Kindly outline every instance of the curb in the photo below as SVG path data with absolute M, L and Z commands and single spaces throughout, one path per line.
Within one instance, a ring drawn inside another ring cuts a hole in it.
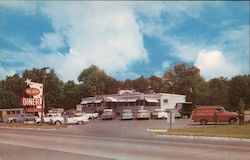
M 59 130 L 56 128 L 50 128 L 52 129 L 46 128 L 30 128 L 16 127 L 10 127 L 4 126 L 0 126 L 0 128 L 7 129 L 18 129 L 22 130 L 20 129 L 29 130 Z
M 176 135 L 161 135 L 153 134 L 153 136 L 158 137 L 176 138 L 188 139 L 192 140 L 196 139 L 197 140 L 209 140 L 224 141 L 239 142 L 246 142 L 250 143 L 250 139 L 239 138 L 235 138 L 221 137 L 214 137 L 198 136 L 192 136 Z
M 218 137 L 202 136 L 193 136 L 187 135 L 189 136 L 185 135 L 161 135 L 154 133 L 153 134 L 154 137 L 158 137 L 175 138 L 188 139 L 192 140 L 196 139 L 194 140 L 210 140 L 223 141 L 240 142 L 246 142 L 250 143 L 250 139 L 241 138 L 237 138 L 223 137 Z M 161 131 L 163 132 L 167 132 L 167 129 L 148 129 L 145 131 L 152 132 L 157 132 Z

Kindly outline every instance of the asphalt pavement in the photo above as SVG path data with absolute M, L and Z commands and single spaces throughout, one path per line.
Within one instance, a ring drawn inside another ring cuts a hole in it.
M 29 159 L 43 160 L 56 159 L 64 160 L 68 159 L 76 160 L 80 159 L 97 160 L 115 159 L 120 160 L 135 160 L 139 159 L 150 160 L 178 160 L 182 159 L 189 160 L 198 159 L 215 160 L 250 160 L 250 142 L 237 142 L 229 141 L 184 139 L 176 137 L 172 138 L 160 137 L 154 137 L 151 133 L 146 131 L 147 128 L 153 128 L 168 127 L 166 120 L 140 120 L 124 121 L 116 120 L 104 121 L 97 119 L 83 125 L 73 125 L 67 128 L 55 130 L 20 129 L 14 129 L 0 128 L 0 160 Z M 193 125 L 189 119 L 176 120 L 174 127 L 188 127 Z

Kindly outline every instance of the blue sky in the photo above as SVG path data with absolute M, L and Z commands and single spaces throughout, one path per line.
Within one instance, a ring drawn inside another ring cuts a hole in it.
M 185 63 L 197 66 L 201 71 L 202 76 L 208 80 L 212 78 L 222 76 L 230 78 L 230 77 L 241 74 L 249 74 L 250 67 L 249 66 L 249 2 L 193 2 L 189 1 L 179 2 L 99 2 L 83 2 L 79 1 L 67 2 L 60 1 L 48 2 L 19 1 L 9 2 L 0 3 L 0 79 L 4 79 L 8 75 L 12 75 L 16 73 L 22 73 L 24 69 L 39 68 L 46 66 L 54 68 L 58 76 L 64 81 L 71 80 L 76 80 L 81 71 L 93 64 L 97 65 L 104 70 L 110 75 L 120 80 L 136 78 L 141 75 L 147 76 L 154 75 L 161 76 L 166 69 L 171 69 L 174 64 L 181 63 Z

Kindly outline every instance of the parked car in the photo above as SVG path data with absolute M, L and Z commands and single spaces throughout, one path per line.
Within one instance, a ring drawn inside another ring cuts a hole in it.
M 89 117 L 83 114 L 81 114 L 75 113 L 77 114 L 69 115 L 55 117 L 51 117 L 50 122 L 50 123 L 58 125 L 65 124 L 81 124 L 85 123 L 89 121 L 88 119 Z
M 46 117 L 43 117 L 44 123 L 50 123 L 51 119 L 54 117 L 61 117 L 61 113 L 55 113 L 51 112 L 53 113 L 48 113 L 44 116 Z M 36 123 L 40 123 L 41 121 L 41 117 L 38 117 L 35 119 Z
M 229 124 L 233 124 L 237 122 L 239 114 L 235 112 L 230 112 L 225 110 L 224 107 L 197 107 L 194 111 L 193 116 L 192 118 L 193 122 L 200 122 L 201 125 L 205 125 L 209 122 L 228 122 Z
M 110 119 L 114 119 L 115 117 L 115 112 L 114 114 L 113 109 L 104 109 L 101 117 L 102 120 Z
M 89 118 L 90 119 L 96 119 L 98 117 L 99 113 L 95 112 L 96 113 L 85 113 Z
M 122 111 L 121 116 L 121 120 L 131 120 L 135 117 L 133 117 L 133 113 L 132 110 L 126 109 Z
M 162 109 L 156 109 L 152 112 L 151 117 L 153 120 L 154 118 L 157 119 L 164 119 L 162 118 L 167 119 L 168 117 L 168 113 Z
M 12 116 L 8 117 L 7 121 L 10 123 L 24 123 L 26 121 L 34 121 L 35 123 L 35 119 L 38 117 L 33 115 L 34 114 L 29 114 L 25 113 L 27 114 L 19 114 Z
M 175 109 L 167 109 L 165 110 L 168 114 L 168 117 L 170 112 L 171 112 L 174 117 L 175 115 L 175 119 L 183 118 L 182 117 L 181 113 L 180 113 Z
M 146 110 L 138 110 L 135 114 L 135 118 L 138 119 L 150 119 L 150 112 Z

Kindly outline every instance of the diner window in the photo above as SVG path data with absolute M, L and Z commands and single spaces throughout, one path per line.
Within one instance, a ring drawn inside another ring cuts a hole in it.
M 163 99 L 163 103 L 168 103 L 168 99 Z

